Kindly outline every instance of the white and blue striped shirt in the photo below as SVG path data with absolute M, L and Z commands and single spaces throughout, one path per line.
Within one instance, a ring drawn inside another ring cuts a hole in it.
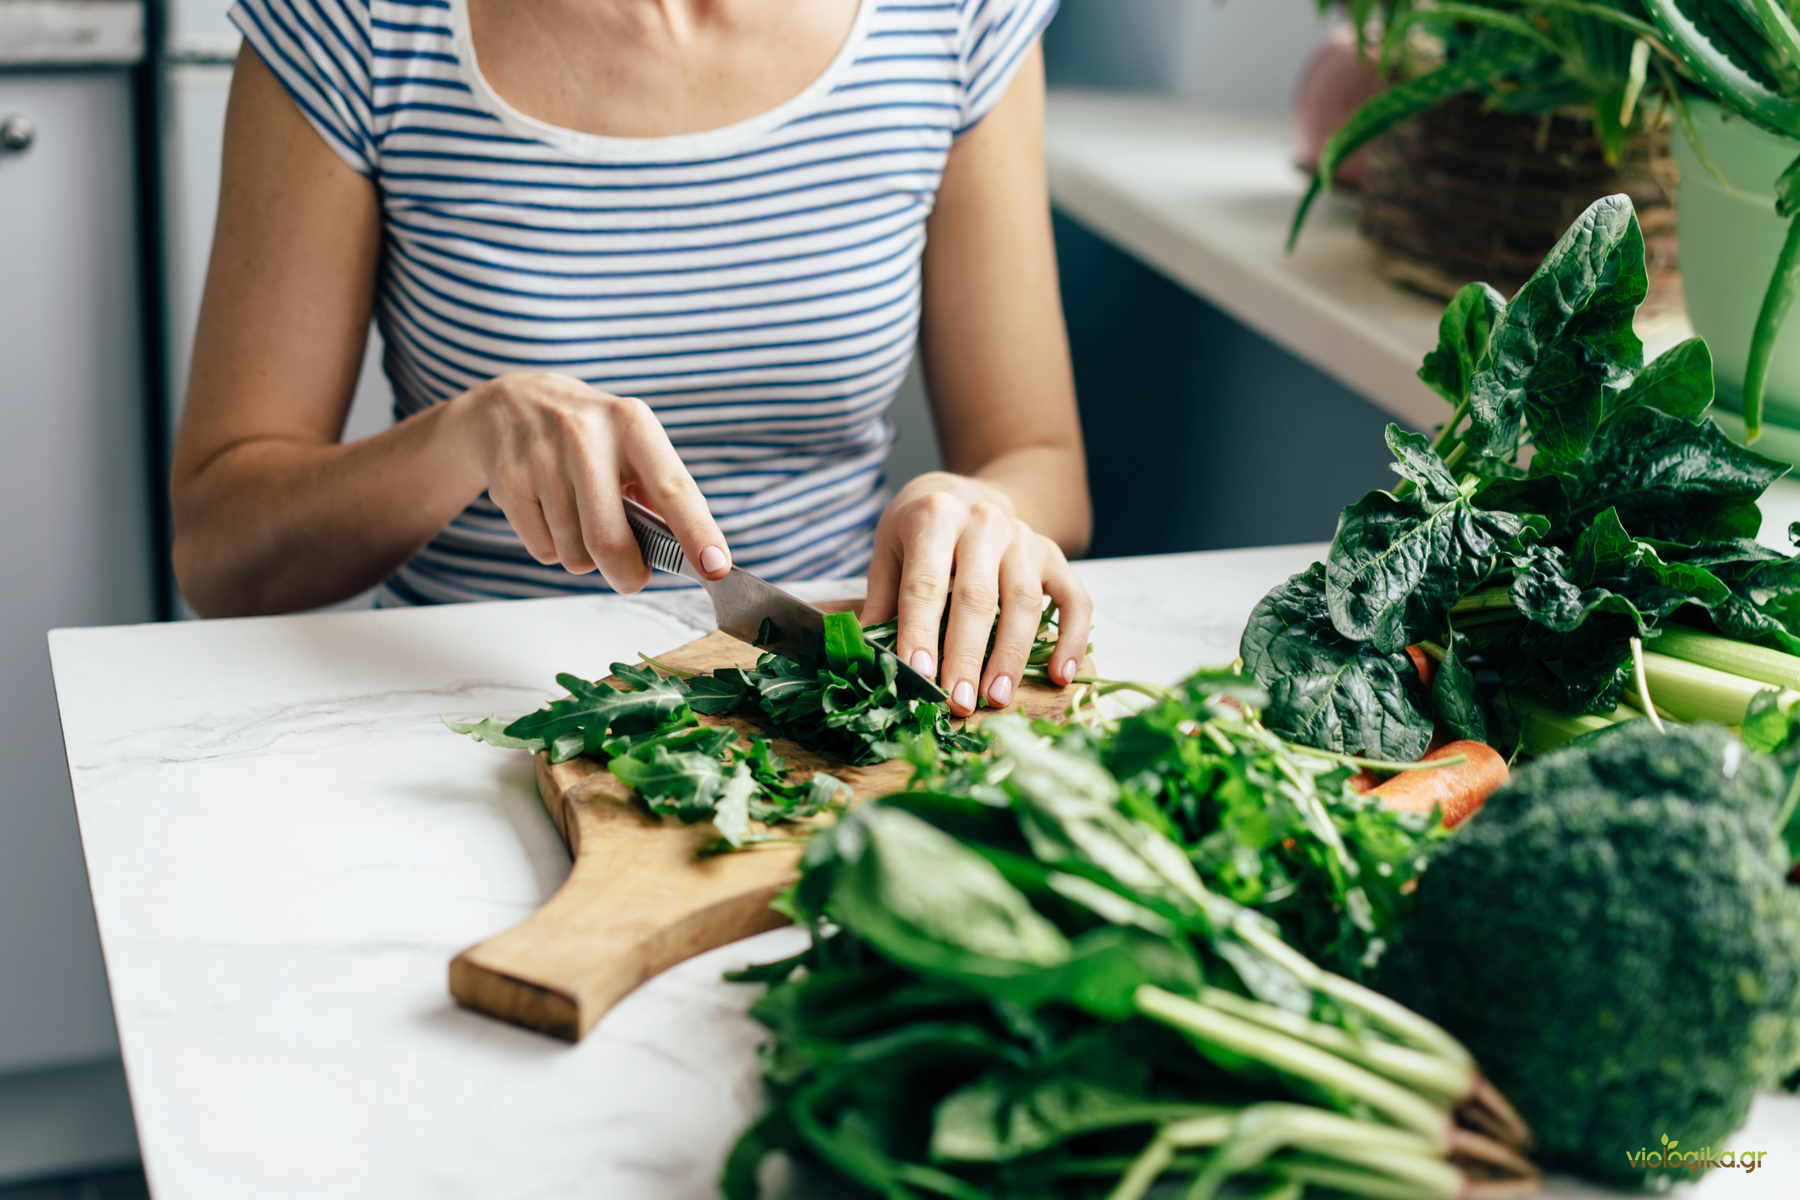
M 385 229 L 376 304 L 397 420 L 508 371 L 554 370 L 650 403 L 707 499 L 739 566 L 779 579 L 842 577 L 864 572 L 885 493 L 882 467 L 893 436 L 886 412 L 912 356 L 920 314 L 920 265 L 926 222 L 951 142 L 989 111 L 1057 5 L 1055 0 L 862 0 L 850 35 L 827 71 L 802 93 L 758 117 L 699 134 L 645 138 L 599 136 L 552 126 L 515 111 L 488 86 L 472 54 L 466 0 L 238 0 L 230 16 L 326 142 L 378 187 Z M 604 580 L 537 564 L 484 494 L 386 581 L 381 603 L 412 604 L 604 591 Z M 651 587 L 682 586 L 674 577 L 655 575 Z

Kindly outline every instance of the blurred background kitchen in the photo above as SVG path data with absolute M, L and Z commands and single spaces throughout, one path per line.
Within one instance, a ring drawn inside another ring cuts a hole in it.
M 182 619 L 169 569 L 165 479 L 214 218 L 223 111 L 237 42 L 220 0 L 0 0 L 0 474 L 8 498 L 6 579 L 0 594 L 0 1126 L 0 1198 L 138 1197 L 144 1191 L 66 779 L 44 639 L 49 627 Z M 1281 282 L 1275 238 L 1302 183 L 1291 165 L 1288 108 L 1297 75 L 1324 28 L 1303 0 L 1066 0 L 1044 43 L 1053 95 L 1049 132 L 1059 256 L 1097 506 L 1096 556 L 1325 539 L 1341 499 L 1382 478 L 1381 423 L 1424 399 L 1408 376 L 1438 305 L 1394 292 L 1371 273 L 1341 213 L 1325 213 L 1305 269 Z M 934 465 L 929 425 L 916 385 L 903 394 L 893 472 L 902 477 Z M 389 396 L 374 335 L 346 437 L 363 436 L 388 422 Z

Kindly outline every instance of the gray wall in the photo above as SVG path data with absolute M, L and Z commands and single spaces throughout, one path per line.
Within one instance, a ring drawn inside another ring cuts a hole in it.
M 1365 489 L 1386 484 L 1385 417 L 1367 401 L 1070 220 L 1057 217 L 1057 246 L 1096 509 L 1095 556 L 1165 552 L 1328 539 L 1339 508 Z M 1322 29 L 1308 0 L 1065 0 L 1044 41 L 1051 86 L 1126 88 L 1173 94 L 1199 106 L 1274 113 L 1285 111 L 1294 79 Z

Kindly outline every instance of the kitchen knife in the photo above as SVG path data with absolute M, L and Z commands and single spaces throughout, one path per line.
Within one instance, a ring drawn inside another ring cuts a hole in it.
M 823 649 L 823 614 L 817 609 L 756 575 L 734 566 L 722 580 L 708 579 L 689 562 L 676 536 L 655 512 L 626 496 L 623 500 L 629 525 L 646 563 L 652 568 L 684 577 L 703 585 L 713 602 L 718 629 L 744 642 L 787 655 L 817 658 Z M 897 690 L 902 696 L 944 702 L 947 696 L 940 688 L 889 651 L 876 647 L 874 652 L 895 662 Z

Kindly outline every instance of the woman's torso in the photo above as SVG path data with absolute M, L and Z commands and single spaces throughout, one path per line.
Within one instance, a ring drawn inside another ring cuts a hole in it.
M 473 58 L 466 0 L 242 0 L 233 16 L 330 142 L 378 185 L 385 227 L 376 309 L 399 419 L 505 372 L 554 370 L 651 404 L 706 497 L 741 567 L 782 579 L 855 575 L 866 569 L 873 524 L 884 503 L 882 467 L 892 437 L 887 410 L 910 360 L 918 324 L 924 226 L 951 142 L 981 111 L 969 67 L 1012 41 L 1027 45 L 1052 5 L 1017 4 L 1000 23 L 971 24 L 968 0 L 897 2 L 863 0 L 835 58 L 802 91 L 763 113 L 705 133 L 625 138 L 576 132 L 525 116 L 493 90 Z M 460 515 L 387 582 L 383 603 L 420 603 L 605 590 L 598 573 L 579 577 L 533 561 L 485 495 Z

